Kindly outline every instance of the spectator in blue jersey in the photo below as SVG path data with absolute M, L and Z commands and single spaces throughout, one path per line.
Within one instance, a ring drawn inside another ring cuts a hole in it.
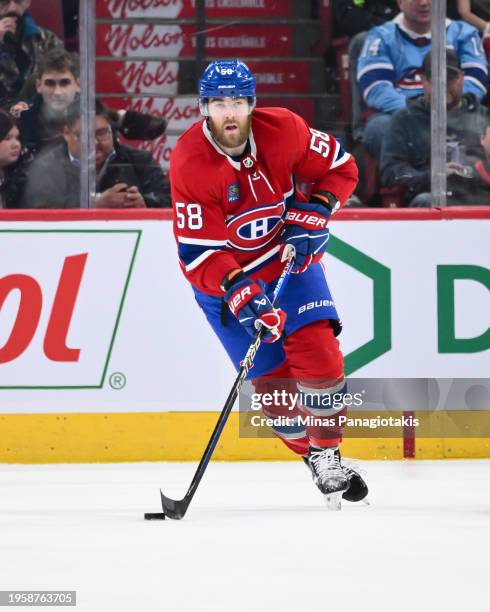
M 375 112 L 368 120 L 363 133 L 363 141 L 369 152 L 376 160 L 380 159 L 382 140 L 392 113 L 405 108 L 407 99 L 423 92 L 420 74 L 423 59 L 431 47 L 431 0 L 398 0 L 401 13 L 393 20 L 370 30 L 357 64 L 357 78 L 361 94 L 367 106 Z M 478 100 L 486 96 L 488 75 L 486 58 L 482 48 L 481 39 L 476 28 L 462 21 L 446 21 L 446 45 L 457 52 L 464 75 L 463 92 Z
M 398 0 L 334 0 L 333 7 L 335 22 L 335 32 L 345 34 L 352 37 L 349 43 L 348 51 L 349 63 L 349 77 L 352 101 L 352 135 L 355 141 L 359 141 L 363 130 L 363 105 L 357 83 L 357 61 L 367 36 L 370 29 L 393 19 L 399 13 Z
M 408 98 L 406 107 L 393 114 L 389 122 L 383 143 L 380 168 L 383 185 L 402 187 L 405 198 L 405 202 L 411 206 L 430 206 L 431 170 L 430 113 L 431 87 L 431 52 L 424 57 L 421 78 L 424 95 Z M 475 97 L 463 96 L 464 74 L 458 57 L 454 50 L 448 48 L 446 52 L 447 74 L 447 165 L 448 204 L 469 204 L 476 203 L 478 187 L 473 166 L 481 156 L 482 137 L 487 121 L 487 109 L 481 105 Z

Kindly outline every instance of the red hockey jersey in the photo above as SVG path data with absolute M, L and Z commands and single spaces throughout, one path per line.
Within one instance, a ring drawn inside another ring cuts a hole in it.
M 194 287 L 210 295 L 223 295 L 220 285 L 226 273 L 241 267 L 248 276 L 270 282 L 280 274 L 283 265 L 279 260 L 279 242 L 287 207 L 295 201 L 305 201 L 305 196 L 296 189 L 296 176 L 313 183 L 313 191 L 329 191 L 337 197 L 342 205 L 352 193 L 357 183 L 357 168 L 353 157 L 345 152 L 333 136 L 310 128 L 303 119 L 286 109 L 274 107 L 255 109 L 252 116 L 250 138 L 250 152 L 235 161 L 216 145 L 204 120 L 195 124 L 180 137 L 170 159 L 170 176 L 174 217 L 174 228 L 182 271 Z

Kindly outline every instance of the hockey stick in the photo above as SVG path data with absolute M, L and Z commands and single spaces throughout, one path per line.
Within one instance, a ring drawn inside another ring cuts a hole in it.
M 162 518 L 166 516 L 172 519 L 178 520 L 183 518 L 202 478 L 226 423 L 245 378 L 253 364 L 253 360 L 260 346 L 265 329 L 262 325 L 255 335 L 251 344 L 243 360 L 237 377 L 229 394 L 213 432 L 196 471 L 185 497 L 180 500 L 174 500 L 165 496 L 160 489 L 163 515 L 145 515 L 145 518 Z M 285 287 L 295 260 L 291 256 L 276 283 L 273 295 L 272 306 L 276 305 Z

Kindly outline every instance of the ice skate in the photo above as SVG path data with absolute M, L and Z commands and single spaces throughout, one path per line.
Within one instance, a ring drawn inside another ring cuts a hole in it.
M 360 474 L 355 470 L 353 465 L 340 464 L 344 473 L 349 481 L 349 486 L 347 490 L 343 492 L 342 497 L 344 499 L 351 502 L 355 502 L 364 501 L 365 504 L 369 505 L 369 503 L 366 499 L 368 492 L 368 486 Z M 309 463 L 309 459 L 306 455 L 301 458 L 310 470 L 314 478 L 314 475 Z
M 308 454 L 308 464 L 312 473 L 313 479 L 316 485 L 323 495 L 328 508 L 334 510 L 340 510 L 342 495 L 349 487 L 350 482 L 342 468 L 340 460 L 340 453 L 337 447 L 325 448 L 310 447 Z
M 352 502 L 364 501 L 365 504 L 370 505 L 366 498 L 368 493 L 368 486 L 360 474 L 356 471 L 352 465 L 342 465 L 342 468 L 349 481 L 349 487 L 342 495 L 343 499 Z

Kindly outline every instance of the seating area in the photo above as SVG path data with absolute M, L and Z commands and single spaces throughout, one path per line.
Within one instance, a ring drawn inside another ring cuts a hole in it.
M 188 0 L 177 3 L 161 3 L 103 0 L 96 2 L 96 94 L 112 111 L 136 111 L 166 121 L 167 129 L 160 137 L 125 143 L 149 152 L 162 169 L 168 186 L 168 170 L 170 155 L 179 136 L 199 118 L 196 95 L 197 82 L 202 69 L 211 59 L 241 57 L 256 75 L 257 82 L 258 106 L 284 106 L 299 114 L 313 127 L 333 134 L 347 150 L 355 156 L 360 172 L 360 181 L 352 205 L 395 207 L 405 205 L 400 187 L 381 185 L 379 163 L 368 151 L 362 140 L 363 125 L 374 112 L 362 100 L 357 81 L 356 64 L 362 45 L 356 43 L 357 38 L 339 33 L 335 18 L 335 0 L 262 0 L 258 2 L 207 2 L 205 11 L 198 10 L 198 3 Z M 32 0 L 31 13 L 35 21 L 58 36 L 69 49 L 78 48 L 77 25 L 79 0 Z

